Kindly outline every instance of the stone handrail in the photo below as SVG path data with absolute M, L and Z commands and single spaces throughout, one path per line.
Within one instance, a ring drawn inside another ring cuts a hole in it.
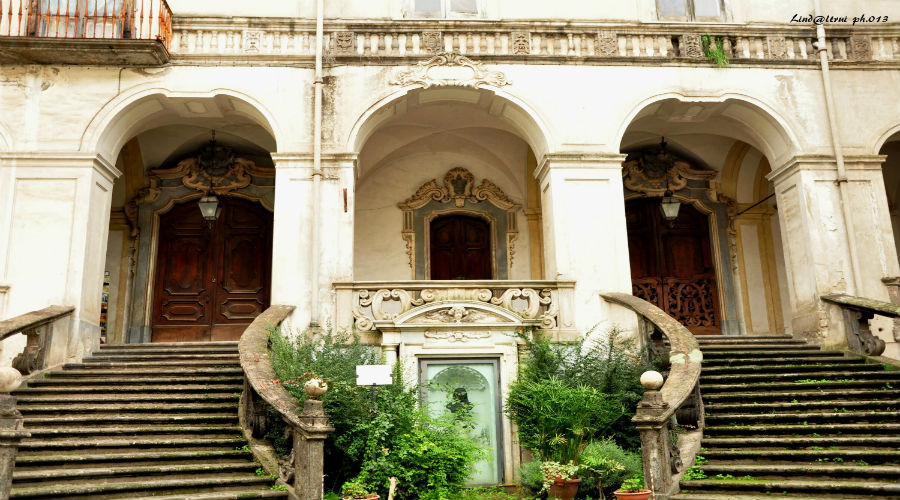
M 646 486 L 653 491 L 654 498 L 666 498 L 678 490 L 678 482 L 674 477 L 682 468 L 681 458 L 677 450 L 670 441 L 669 427 L 673 414 L 682 417 L 680 410 L 693 405 L 692 410 L 686 413 L 696 422 L 690 422 L 700 428 L 703 424 L 703 413 L 698 384 L 701 369 L 702 355 L 697 341 L 691 332 L 676 320 L 654 305 L 644 300 L 625 293 L 601 293 L 604 299 L 628 308 L 637 313 L 642 320 L 650 323 L 668 340 L 671 347 L 669 359 L 670 369 L 668 378 L 659 390 L 649 390 L 645 392 L 632 421 L 641 432 L 643 470 Z
M 452 300 L 469 300 L 493 304 L 513 312 L 527 320 L 535 320 L 542 329 L 558 331 L 574 329 L 573 309 L 574 281 L 526 280 L 411 280 L 407 281 L 374 281 L 336 282 L 333 286 L 337 295 L 336 326 L 338 330 L 356 329 L 361 332 L 374 332 L 380 321 L 388 321 L 416 307 L 439 301 Z
M 65 346 L 66 337 L 65 332 L 56 332 L 68 328 L 68 318 L 76 308 L 72 306 L 53 305 L 45 308 L 0 321 L 0 342 L 18 333 L 24 334 L 27 338 L 26 345 L 23 351 L 13 359 L 12 366 L 24 375 L 32 375 L 37 372 L 61 363 L 65 355 L 59 356 L 58 349 L 54 349 L 54 343 L 60 343 Z
M 273 327 L 278 325 L 294 310 L 294 306 L 272 305 L 254 320 L 243 333 L 239 342 L 240 359 L 245 378 L 240 407 L 241 425 L 254 453 L 270 474 L 275 474 L 295 494 L 291 498 L 318 499 L 322 496 L 323 442 L 334 429 L 329 424 L 322 407 L 322 402 L 311 398 L 306 401 L 301 412 L 294 398 L 279 381 L 274 371 L 269 346 L 269 335 Z M 287 426 L 292 437 L 292 448 L 289 456 L 279 462 L 271 446 L 261 441 L 272 425 L 272 418 L 280 418 Z
M 868 298 L 839 294 L 833 294 L 820 297 L 824 301 L 840 306 L 845 323 L 845 329 L 848 346 L 851 350 L 870 356 L 880 356 L 885 350 L 885 342 L 872 333 L 869 326 L 869 322 L 875 315 L 879 315 L 894 318 L 900 317 L 900 305 Z
M 740 25 L 697 23 L 621 23 L 524 21 L 464 21 L 416 20 L 390 21 L 329 21 L 323 42 L 329 60 L 342 64 L 376 63 L 384 64 L 391 60 L 420 59 L 442 52 L 513 62 L 554 59 L 564 64 L 584 64 L 595 59 L 636 63 L 642 60 L 708 64 L 700 37 L 706 33 L 720 38 L 724 52 L 734 64 L 791 65 L 815 65 L 819 57 L 812 45 L 816 38 L 814 26 L 810 24 Z M 177 57 L 193 58 L 210 56 L 232 58 L 289 57 L 292 64 L 315 55 L 315 26 L 310 20 L 286 18 L 185 17 L 176 17 L 170 52 Z M 900 60 L 900 42 L 895 23 L 861 26 L 828 25 L 827 55 L 834 62 L 882 62 Z

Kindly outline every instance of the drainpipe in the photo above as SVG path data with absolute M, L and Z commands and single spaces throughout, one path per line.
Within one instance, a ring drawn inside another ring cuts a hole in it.
M 843 218 L 845 223 L 846 236 L 853 275 L 852 283 L 852 289 L 847 291 L 851 295 L 859 294 L 860 271 L 856 249 L 853 243 L 854 226 L 849 205 L 848 181 L 840 139 L 830 78 L 824 23 L 816 26 L 817 41 L 815 47 L 819 55 L 825 98 L 825 105 L 827 112 L 832 146 L 837 167 L 837 181 Z M 820 0 L 814 0 L 815 14 L 817 16 L 822 14 Z
M 315 67 L 314 92 L 313 157 L 313 170 L 312 174 L 313 188 L 312 224 L 311 233 L 312 261 L 312 282 L 310 328 L 317 328 L 319 324 L 320 230 L 320 216 L 321 180 L 323 175 L 321 162 L 322 150 L 322 123 L 323 75 L 322 65 L 323 53 L 323 30 L 324 9 L 323 0 L 317 0 L 316 5 Z

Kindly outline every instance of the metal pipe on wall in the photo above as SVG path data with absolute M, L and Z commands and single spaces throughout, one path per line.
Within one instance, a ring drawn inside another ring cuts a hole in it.
M 319 312 L 320 244 L 320 209 L 322 168 L 321 164 L 322 148 L 322 122 L 323 78 L 322 62 L 323 56 L 324 16 L 324 0 L 317 0 L 316 5 L 315 67 L 314 82 L 313 162 L 313 170 L 312 174 L 313 188 L 311 236 L 312 259 L 312 288 L 311 293 L 310 328 L 319 327 Z
M 857 253 L 853 242 L 854 226 L 849 204 L 848 181 L 836 115 L 830 75 L 824 23 L 816 26 L 817 39 L 815 46 L 819 56 L 825 99 L 825 103 L 833 150 L 837 167 L 837 180 L 842 213 L 845 224 L 846 237 L 853 276 L 851 282 L 854 289 L 846 291 L 852 295 L 860 295 L 860 273 Z M 816 16 L 822 15 L 820 0 L 814 0 L 814 8 Z

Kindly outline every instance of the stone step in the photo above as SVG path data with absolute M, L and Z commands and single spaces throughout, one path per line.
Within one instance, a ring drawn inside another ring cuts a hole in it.
M 160 394 L 173 393 L 186 394 L 197 393 L 222 392 L 233 393 L 242 391 L 242 386 L 239 382 L 231 384 L 195 384 L 173 385 L 97 385 L 77 386 L 61 385 L 63 386 L 42 385 L 18 390 L 13 394 L 20 396 L 35 394 L 96 394 L 119 393 L 156 393 Z
M 830 356 L 836 354 L 840 354 L 833 351 L 821 351 L 818 347 L 810 346 L 805 346 L 802 348 L 797 348 L 781 346 L 774 346 L 769 349 L 759 349 L 755 346 L 751 349 L 700 349 L 704 357 L 704 362 L 722 359 L 726 359 L 738 357 L 763 359 L 766 358 L 777 358 L 786 357 L 792 359 L 798 359 L 812 357 Z
M 837 463 L 814 462 L 801 464 L 742 464 L 720 463 L 707 463 L 700 467 L 709 478 L 714 478 L 717 474 L 725 475 L 729 474 L 737 478 L 748 476 L 759 478 L 777 478 L 796 476 L 822 476 L 831 477 L 872 478 L 886 480 L 893 480 L 900 479 L 900 465 L 865 466 L 842 462 Z
M 230 366 L 215 365 L 190 367 L 182 364 L 177 366 L 162 366 L 158 365 L 146 366 L 130 366 L 126 363 L 114 366 L 81 366 L 69 369 L 62 373 L 52 375 L 48 380 L 60 380 L 68 378 L 93 378 L 101 375 L 113 377 L 117 379 L 125 378 L 156 377 L 172 377 L 187 376 L 191 377 L 210 376 L 222 376 L 229 375 L 237 377 L 244 375 L 240 365 Z
M 204 360 L 228 362 L 239 361 L 239 356 L 237 352 L 231 353 L 212 353 L 193 354 L 169 353 L 157 355 L 151 354 L 139 354 L 131 353 L 119 355 L 102 355 L 94 354 L 84 358 L 84 363 L 118 361 L 127 360 L 136 361 L 157 361 L 162 362 L 166 361 L 170 362 L 179 361 L 202 361 Z
M 795 480 L 791 479 L 769 480 L 726 480 L 704 479 L 703 480 L 685 481 L 680 482 L 682 489 L 694 491 L 721 491 L 725 489 L 729 491 L 774 492 L 794 492 L 808 494 L 824 493 L 829 494 L 846 493 L 874 495 L 880 498 L 896 498 L 900 491 L 900 484 L 892 481 L 857 481 L 832 479 L 828 480 Z
M 843 363 L 857 363 L 862 360 L 854 357 L 848 357 L 841 353 L 830 353 L 832 354 L 824 353 L 816 356 L 792 357 L 748 357 L 708 359 L 703 359 L 703 367 L 704 371 L 708 368 L 713 367 L 755 365 L 762 365 L 762 366 L 775 365 L 830 363 L 838 364 Z
M 791 434 L 799 436 L 817 434 L 825 436 L 841 435 L 845 436 L 854 435 L 872 435 L 887 434 L 891 435 L 900 434 L 900 424 L 894 423 L 879 423 L 878 425 L 864 424 L 812 424 L 804 425 L 800 424 L 782 425 L 706 425 L 703 430 L 704 434 L 717 437 L 724 435 L 744 435 L 753 436 L 758 435 Z
M 135 497 L 131 496 L 121 498 L 129 500 L 237 500 L 260 499 L 270 499 L 275 498 L 279 499 L 288 498 L 287 492 L 283 491 L 274 491 L 270 489 L 223 489 L 217 488 L 216 493 L 206 493 L 202 492 L 194 493 L 184 493 L 174 496 L 164 495 Z M 106 500 L 113 500 L 112 496 Z
M 70 414 L 33 416 L 26 417 L 25 427 L 32 425 L 96 425 L 98 421 L 107 424 L 119 423 L 132 425 L 169 423 L 186 424 L 218 424 L 235 423 L 239 420 L 236 412 L 232 411 L 217 413 L 146 413 L 120 414 L 87 413 L 75 415 Z
M 882 371 L 885 371 L 880 366 L 869 364 L 856 360 L 849 359 L 838 363 L 831 362 L 825 363 L 820 362 L 805 364 L 782 364 L 774 363 L 761 365 L 757 364 L 719 366 L 703 364 L 702 371 L 704 376 L 724 374 L 751 373 L 780 373 L 785 371 L 794 372 L 827 371 L 842 371 L 862 369 L 869 369 L 876 367 Z
M 155 449 L 153 450 L 131 450 L 123 452 L 111 452 L 103 453 L 96 451 L 88 452 L 75 455 L 67 453 L 50 452 L 38 453 L 20 453 L 16 460 L 16 469 L 31 467 L 42 468 L 50 466 L 67 468 L 72 467 L 93 467 L 105 464 L 113 465 L 130 464 L 188 463 L 192 462 L 203 463 L 223 461 L 231 461 L 238 459 L 253 460 L 253 455 L 249 450 L 239 449 L 223 449 L 211 450 L 185 449 L 169 450 Z
M 750 344 L 755 342 L 772 340 L 776 341 L 791 340 L 798 340 L 790 335 L 784 334 L 777 334 L 773 335 L 699 335 L 695 336 L 696 341 L 701 344 L 705 343 L 723 341 L 731 341 Z M 664 342 L 668 344 L 668 341 L 664 336 Z
M 201 394 L 189 393 L 109 393 L 69 394 L 63 393 L 41 394 L 34 394 L 27 392 L 16 395 L 19 404 L 38 403 L 59 403 L 63 404 L 74 403 L 112 402 L 153 402 L 157 401 L 174 402 L 234 402 L 240 397 L 240 392 L 221 392 Z
M 725 425 L 733 422 L 737 424 L 772 422 L 794 422 L 801 423 L 805 421 L 824 422 L 832 423 L 839 422 L 855 423 L 866 422 L 870 424 L 877 422 L 891 423 L 897 422 L 900 417 L 900 412 L 894 411 L 854 411 L 844 412 L 822 411 L 824 412 L 759 413 L 733 413 L 711 414 L 706 416 L 706 424 L 711 425 Z
M 845 463 L 855 461 L 862 460 L 870 464 L 881 464 L 885 463 L 894 464 L 900 463 L 900 450 L 893 449 L 853 448 L 847 448 L 839 447 L 838 449 L 824 450 L 801 449 L 785 450 L 766 448 L 723 449 L 713 448 L 705 450 L 700 454 L 710 460 L 736 460 L 790 463 L 795 463 L 799 461 L 813 461 L 826 458 L 830 460 L 835 456 L 839 456 L 844 459 Z
M 160 479 L 149 481 L 143 478 L 135 478 L 131 481 L 122 481 L 88 484 L 49 484 L 25 488 L 18 488 L 14 486 L 9 499 L 70 498 L 88 497 L 93 498 L 102 498 L 103 494 L 114 493 L 131 492 L 145 494 L 152 492 L 166 492 L 170 490 L 185 489 L 195 489 L 199 490 L 225 486 L 268 487 L 273 481 L 267 477 L 259 477 L 254 474 L 214 474 L 196 478 Z
M 246 444 L 243 436 L 236 434 L 229 437 L 189 437 L 169 435 L 164 435 L 148 437 L 88 438 L 71 437 L 63 439 L 25 439 L 19 445 L 19 452 L 45 450 L 77 450 L 133 448 L 138 446 L 140 449 L 151 448 L 208 447 L 241 447 Z
M 824 351 L 818 346 L 801 343 L 794 344 L 778 343 L 754 343 L 752 344 L 738 344 L 702 345 L 701 350 L 705 356 L 707 352 L 712 353 L 725 353 L 733 355 L 736 353 L 745 354 L 758 354 L 765 356 L 774 353 L 782 355 L 791 354 L 792 356 L 795 354 L 801 355 L 813 353 L 820 356 Z
M 708 449 L 715 448 L 730 448 L 734 449 L 741 448 L 801 448 L 814 446 L 825 447 L 833 446 L 844 447 L 900 447 L 900 436 L 834 436 L 818 437 L 804 436 L 796 437 L 792 436 L 766 437 L 743 437 L 731 436 L 729 437 L 706 438 L 702 439 L 702 445 Z
M 107 425 L 102 425 L 67 427 L 54 426 L 42 427 L 31 423 L 28 427 L 32 439 L 45 439 L 68 436 L 105 436 L 128 435 L 133 436 L 151 434 L 198 434 L 206 437 L 214 435 L 236 436 L 242 432 L 240 426 L 228 424 L 208 425 L 190 425 L 186 424 L 178 425 L 121 425 L 117 426 Z
M 169 403 L 165 402 L 145 403 L 138 402 L 123 404 L 114 403 L 106 404 L 102 403 L 84 404 L 52 404 L 30 403 L 19 403 L 18 408 L 27 419 L 33 415 L 49 413 L 100 413 L 105 412 L 114 413 L 137 412 L 177 412 L 181 411 L 196 412 L 220 412 L 232 409 L 236 410 L 239 403 L 235 400 L 228 402 L 196 403 L 192 402 L 177 402 Z
M 172 349 L 179 350 L 183 348 L 208 348 L 213 349 L 226 347 L 236 349 L 238 348 L 238 341 L 209 341 L 207 342 L 163 342 L 141 343 L 113 344 L 104 344 L 100 346 L 100 350 L 115 349 Z
M 19 488 L 25 487 L 35 482 L 39 483 L 65 481 L 72 485 L 74 481 L 95 480 L 123 476 L 150 476 L 163 474 L 170 475 L 199 474 L 233 472 L 254 472 L 261 466 L 257 463 L 246 460 L 209 464 L 178 464 L 156 465 L 136 465 L 58 469 L 32 469 L 26 470 L 14 469 L 13 478 Z
M 844 409 L 853 410 L 884 411 L 900 409 L 900 401 L 892 400 L 856 400 L 825 399 L 817 401 L 792 402 L 738 403 L 708 403 L 704 405 L 707 412 L 712 413 L 732 411 L 754 413 L 765 413 L 774 410 L 778 412 L 799 411 L 814 409 L 834 410 L 834 412 L 844 412 Z
M 794 381 L 788 382 L 776 382 L 764 384 L 732 383 L 705 383 L 701 380 L 700 387 L 703 397 L 712 394 L 736 392 L 754 393 L 752 392 L 769 393 L 773 391 L 827 389 L 872 389 L 876 390 L 900 388 L 900 384 L 895 384 L 889 381 L 875 380 L 829 381 L 799 382 Z
M 734 401 L 773 401 L 787 402 L 795 400 L 801 401 L 825 399 L 862 400 L 888 400 L 900 403 L 900 389 L 863 390 L 859 389 L 827 390 L 821 389 L 820 390 L 804 391 L 800 390 L 784 391 L 734 392 L 702 393 L 703 402 L 707 404 Z
M 121 346 L 110 346 L 102 345 L 98 351 L 94 351 L 91 355 L 98 356 L 139 355 L 152 355 L 164 358 L 169 354 L 173 353 L 182 355 L 195 354 L 204 354 L 208 353 L 217 354 L 238 354 L 239 351 L 237 345 L 233 346 L 192 347 L 184 348 L 157 348 L 145 344 L 133 347 Z
M 736 381 L 743 381 L 748 384 L 755 383 L 764 387 L 778 382 L 791 381 L 798 383 L 812 383 L 830 381 L 855 381 L 859 380 L 870 381 L 900 382 L 900 372 L 889 372 L 880 367 L 874 368 L 843 369 L 838 371 L 818 370 L 806 372 L 761 373 L 757 374 L 747 373 L 724 375 L 701 375 L 701 384 L 718 384 Z
M 96 372 L 90 377 L 66 377 L 64 371 L 44 379 L 28 380 L 27 388 L 54 385 L 70 385 L 85 386 L 97 384 L 102 385 L 142 385 L 155 384 L 166 385 L 189 384 L 243 384 L 243 378 L 234 376 L 175 376 L 153 375 L 142 376 L 132 375 L 117 378 L 99 377 Z

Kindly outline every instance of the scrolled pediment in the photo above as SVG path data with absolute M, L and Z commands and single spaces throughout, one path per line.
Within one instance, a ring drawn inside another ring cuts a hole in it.
M 396 326 L 402 326 L 423 325 L 452 327 L 453 325 L 464 326 L 487 325 L 511 325 L 520 326 L 524 325 L 523 318 L 509 311 L 493 305 L 471 301 L 446 301 L 413 308 L 407 312 L 393 319 Z

